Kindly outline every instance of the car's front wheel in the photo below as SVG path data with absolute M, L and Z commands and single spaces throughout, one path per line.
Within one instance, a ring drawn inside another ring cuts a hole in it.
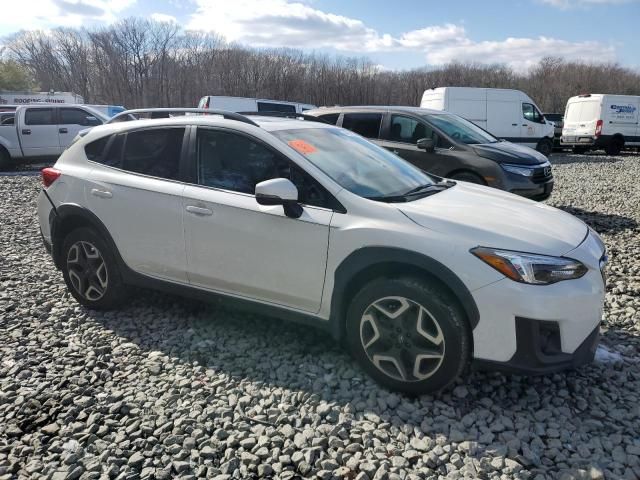
M 352 300 L 347 313 L 347 339 L 350 350 L 366 372 L 380 384 L 393 390 L 411 394 L 421 394 L 442 390 L 464 372 L 470 360 L 471 335 L 463 313 L 457 304 L 446 291 L 433 282 L 409 277 L 405 278 L 382 278 L 365 285 Z
M 90 228 L 78 228 L 66 236 L 63 243 L 63 257 L 64 261 L 63 272 L 64 279 L 69 290 L 76 300 L 85 307 L 104 310 L 113 308 L 119 305 L 126 295 L 126 291 L 119 272 L 115 258 L 105 241 L 101 238 Z

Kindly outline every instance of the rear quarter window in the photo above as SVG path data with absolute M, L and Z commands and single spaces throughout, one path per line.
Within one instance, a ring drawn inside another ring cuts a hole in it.
M 25 125 L 29 125 L 33 126 L 40 125 L 55 125 L 54 112 L 53 108 L 34 108 L 30 109 L 27 109 L 25 113 Z
M 352 131 L 366 138 L 371 138 L 375 139 L 379 138 L 380 128 L 382 120 L 382 114 L 374 113 L 346 113 L 343 118 L 342 127 Z
M 111 137 L 107 136 L 94 141 L 87 144 L 84 148 L 87 159 L 93 161 L 100 162 L 104 152 L 106 146 L 110 138 Z
M 337 124 L 340 113 L 332 113 L 330 114 L 318 115 L 318 119 L 319 118 L 330 124 L 335 125 Z

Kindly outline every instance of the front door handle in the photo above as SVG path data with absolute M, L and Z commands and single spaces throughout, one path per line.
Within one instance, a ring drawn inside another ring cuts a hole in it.
M 512 126 L 518 126 L 518 124 L 516 123 L 512 123 Z
M 59 128 L 59 133 L 64 134 L 68 133 L 68 129 L 66 128 Z
M 186 207 L 186 211 L 200 216 L 209 216 L 213 214 L 213 211 L 210 209 L 193 205 L 189 205 L 187 206 Z
M 100 190 L 95 188 L 91 190 L 91 194 L 98 197 L 103 198 L 112 198 L 113 194 L 109 191 Z
M 21 131 L 23 135 L 29 135 L 31 134 L 31 130 L 29 129 L 22 129 L 22 131 Z

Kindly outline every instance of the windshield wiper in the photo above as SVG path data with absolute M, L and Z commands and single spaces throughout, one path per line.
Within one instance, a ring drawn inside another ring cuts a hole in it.
M 410 201 L 409 197 L 420 195 L 423 196 L 428 196 L 447 189 L 455 185 L 456 183 L 452 181 L 444 180 L 438 183 L 421 185 L 401 195 L 391 195 L 385 196 L 365 197 L 365 198 L 376 201 L 381 201 L 391 203 L 398 203 Z
M 449 188 L 455 184 L 450 182 L 439 182 L 441 183 L 428 184 L 420 185 L 404 193 L 403 196 L 409 196 L 421 193 L 442 191 L 443 190 Z

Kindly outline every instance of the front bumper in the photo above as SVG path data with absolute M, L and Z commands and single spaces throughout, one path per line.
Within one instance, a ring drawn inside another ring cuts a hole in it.
M 473 368 L 479 370 L 488 370 L 531 375 L 546 374 L 568 369 L 576 368 L 592 361 L 599 341 L 599 326 L 596 326 L 575 351 L 569 354 L 559 351 L 558 346 L 561 341 L 557 323 L 517 317 L 515 321 L 516 327 L 516 352 L 511 359 L 505 362 L 477 359 L 473 363 Z
M 605 292 L 605 282 L 601 267 L 601 260 L 605 257 L 603 246 L 595 234 L 591 232 L 578 247 L 563 255 L 580 261 L 589 269 L 582 278 L 560 282 L 550 285 L 528 285 L 505 278 L 472 292 L 480 315 L 479 324 L 473 329 L 474 351 L 474 362 L 479 366 L 485 368 L 489 366 L 493 369 L 534 373 L 544 373 L 573 367 L 591 361 L 598 339 L 598 331 L 602 316 Z

